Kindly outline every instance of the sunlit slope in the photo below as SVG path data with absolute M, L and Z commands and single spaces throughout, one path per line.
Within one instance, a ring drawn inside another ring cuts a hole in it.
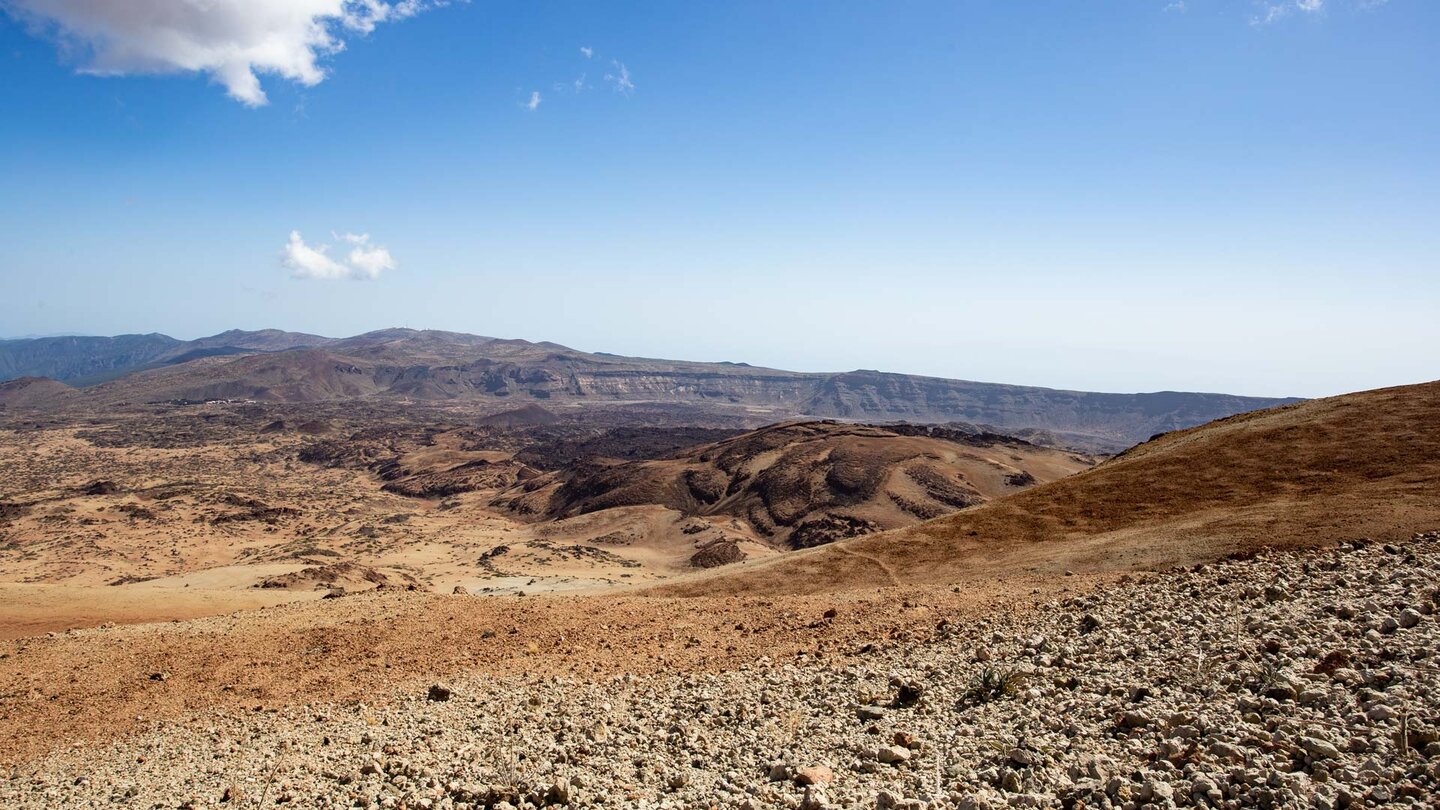
M 662 589 L 671 593 L 792 593 L 880 586 L 894 583 L 935 584 L 1017 573 L 1128 570 L 1187 564 L 1266 547 L 1293 547 L 1361 537 L 1401 541 L 1417 531 L 1440 528 L 1440 382 L 1350 394 L 1231 417 L 1157 438 L 1087 472 L 906 529 L 863 537 L 721 573 L 677 582 Z

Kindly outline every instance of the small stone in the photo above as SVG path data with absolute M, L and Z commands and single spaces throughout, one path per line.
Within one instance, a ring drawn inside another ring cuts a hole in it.
M 1219 760 L 1232 764 L 1243 764 L 1247 759 L 1246 751 L 1240 747 L 1226 742 L 1216 742 L 1210 748 L 1210 754 Z
M 827 784 L 833 781 L 834 775 L 832 769 L 823 765 L 813 765 L 800 768 L 795 771 L 794 778 L 795 783 L 802 786 L 819 785 Z
M 1139 799 L 1143 802 L 1168 805 L 1173 803 L 1173 787 L 1167 782 L 1152 779 L 1145 781 L 1140 790 Z
M 1144 728 L 1150 725 L 1152 721 L 1151 718 L 1142 712 L 1130 710 L 1122 713 L 1116 722 L 1121 728 L 1136 729 Z
M 1299 746 L 1314 759 L 1339 759 L 1340 751 L 1332 744 L 1320 738 L 1306 736 L 1299 739 Z
M 1366 718 L 1374 722 L 1383 722 L 1394 719 L 1398 714 L 1393 708 L 1388 705 L 1382 703 L 1378 703 L 1368 709 L 1365 713 Z
M 815 786 L 810 786 L 806 788 L 799 806 L 800 810 L 821 810 L 828 804 L 827 797 L 822 788 Z
M 1040 757 L 1037 753 L 1024 748 L 1017 748 L 1011 749 L 1008 755 L 1009 761 L 1021 767 L 1032 767 L 1040 763 Z
M 1263 691 L 1263 696 L 1280 702 L 1291 702 L 1295 701 L 1298 695 L 1296 690 L 1291 684 L 1281 682 L 1269 685 Z
M 923 695 L 923 687 L 918 684 L 908 681 L 904 681 L 899 684 L 897 695 L 894 702 L 895 706 L 902 708 L 906 708 L 911 707 L 918 703 Z
M 883 707 L 872 705 L 866 705 L 857 709 L 857 715 L 861 721 L 874 721 L 882 719 L 884 715 L 884 711 Z
M 452 694 L 452 690 L 445 686 L 440 684 L 434 684 L 429 689 L 427 693 L 428 700 L 435 702 L 444 702 L 450 700 Z
M 1415 610 L 1410 608 L 1406 608 L 1397 616 L 1397 622 L 1400 628 L 1412 628 L 1418 625 L 1422 618 L 1420 613 Z
M 878 750 L 876 758 L 882 763 L 889 764 L 899 764 L 908 761 L 911 757 L 911 753 L 909 749 L 899 746 L 883 746 Z

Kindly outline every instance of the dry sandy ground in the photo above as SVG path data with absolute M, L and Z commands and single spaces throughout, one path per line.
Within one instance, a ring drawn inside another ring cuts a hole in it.
M 765 655 L 778 660 L 798 653 L 844 657 L 867 644 L 926 637 L 951 617 L 978 612 L 1022 611 L 1039 602 L 1092 587 L 1104 578 L 1074 577 L 964 583 L 944 588 L 882 588 L 824 597 L 673 599 L 614 593 L 602 596 L 455 596 L 393 590 L 249 611 L 179 623 L 101 627 L 0 642 L 0 756 L 14 763 L 78 741 L 103 739 L 144 727 L 151 720 L 215 708 L 269 708 L 303 702 L 373 700 L 395 687 L 423 688 L 426 680 L 462 672 L 566 674 L 586 678 L 621 672 L 721 671 Z
M 3 617 L 0 621 L 0 639 L 13 639 L 72 628 L 97 626 L 107 623 L 121 624 L 181 620 L 319 598 L 319 593 L 264 589 L 228 590 L 159 588 L 136 585 L 119 588 L 114 587 L 0 583 L 0 604 L 3 608 Z

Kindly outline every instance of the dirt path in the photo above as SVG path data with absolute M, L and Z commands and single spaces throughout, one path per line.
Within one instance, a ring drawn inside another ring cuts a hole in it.
M 899 586 L 903 584 L 895 571 L 890 565 L 878 557 L 851 549 L 844 543 L 832 546 L 838 551 L 845 555 L 872 563 L 882 571 L 892 586 Z

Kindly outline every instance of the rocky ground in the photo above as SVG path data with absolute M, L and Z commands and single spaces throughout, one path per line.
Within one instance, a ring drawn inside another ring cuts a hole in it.
M 1435 806 L 1440 789 L 1440 536 L 1437 532 L 1398 547 L 1357 542 L 1326 551 L 1266 555 L 1134 579 L 1030 613 L 941 620 L 928 639 L 869 643 L 843 655 L 764 659 L 719 674 L 621 675 L 591 683 L 543 676 L 458 678 L 395 700 L 237 713 L 210 713 L 160 725 L 119 743 L 73 748 L 13 770 L 0 786 L 0 807 L 246 807 L 250 806 L 448 808 L 545 806 L 664 807 L 1312 807 Z

